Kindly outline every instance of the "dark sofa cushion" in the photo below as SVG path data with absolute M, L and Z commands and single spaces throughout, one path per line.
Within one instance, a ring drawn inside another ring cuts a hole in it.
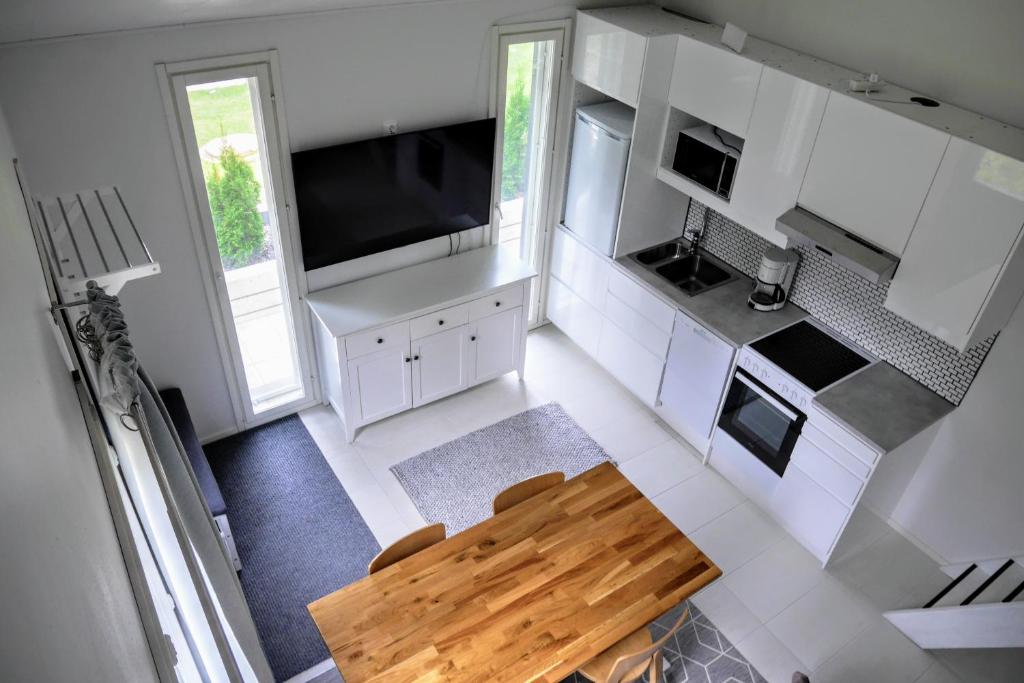
M 200 443 L 187 409 L 183 395 L 180 389 L 172 387 L 161 390 L 159 392 L 186 452 L 204 497 L 213 516 L 225 515 L 227 511 L 225 502 Z

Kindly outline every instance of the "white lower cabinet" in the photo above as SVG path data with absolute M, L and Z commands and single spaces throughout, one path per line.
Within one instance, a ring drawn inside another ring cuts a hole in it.
M 850 509 L 841 503 L 797 465 L 791 462 L 774 493 L 771 502 L 771 508 L 781 524 L 817 557 L 823 561 L 827 560 L 834 544 L 850 516 Z
M 516 369 L 519 356 L 519 347 L 522 336 L 522 306 L 482 318 L 467 327 L 469 343 L 469 354 L 473 383 L 482 382 L 505 374 Z
M 413 342 L 411 363 L 412 369 L 412 387 L 413 405 L 418 406 L 463 390 L 469 386 L 471 378 L 471 362 L 469 325 L 463 325 L 454 329 L 424 337 Z
M 413 397 L 410 354 L 407 346 L 386 349 L 358 357 L 348 361 L 348 370 L 349 382 L 352 389 L 353 405 L 360 421 L 365 423 L 381 419 L 413 407 Z
M 597 360 L 603 367 L 646 404 L 651 407 L 655 405 L 660 387 L 665 359 L 652 353 L 613 323 L 606 321 L 602 328 L 598 351 Z
M 547 308 L 547 317 L 573 341 L 592 357 L 596 357 L 603 319 L 601 312 L 580 297 L 564 283 L 552 276 L 549 281 Z

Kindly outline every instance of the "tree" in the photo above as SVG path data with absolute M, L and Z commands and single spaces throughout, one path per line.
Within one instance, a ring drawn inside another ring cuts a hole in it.
M 516 78 L 511 87 L 506 103 L 503 149 L 503 165 L 501 197 L 502 201 L 507 201 L 521 195 L 524 190 L 526 152 L 529 123 L 530 101 L 526 91 L 526 86 L 523 78 Z
M 258 209 L 260 186 L 250 166 L 229 145 L 222 147 L 219 166 L 214 167 L 212 175 L 207 179 L 207 187 L 218 246 L 224 266 L 230 269 L 249 265 L 262 249 L 265 237 L 262 217 Z

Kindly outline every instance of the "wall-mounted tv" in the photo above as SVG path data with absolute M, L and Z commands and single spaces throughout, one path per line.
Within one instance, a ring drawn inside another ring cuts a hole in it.
M 304 265 L 306 271 L 483 225 L 491 221 L 491 199 L 495 136 L 495 118 L 292 153 L 292 165 Z

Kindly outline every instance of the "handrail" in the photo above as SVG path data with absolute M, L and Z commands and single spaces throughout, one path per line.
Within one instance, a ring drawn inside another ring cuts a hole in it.
M 931 608 L 940 600 L 944 597 L 958 585 L 971 573 L 977 568 L 977 565 L 973 563 L 966 569 L 941 591 L 923 606 L 924 609 Z
M 1009 559 L 990 576 L 973 592 L 961 603 L 961 606 L 965 606 L 970 604 L 979 596 L 1013 564 L 1013 559 Z

